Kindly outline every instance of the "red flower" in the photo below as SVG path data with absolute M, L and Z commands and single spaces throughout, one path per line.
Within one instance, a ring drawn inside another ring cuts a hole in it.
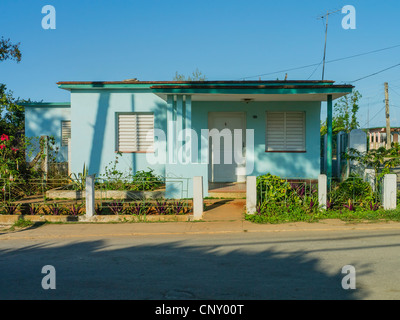
M 16 152 L 20 149 L 14 148 L 12 147 L 11 150 L 15 152 Z
M 8 141 L 9 139 L 9 138 L 6 134 L 2 134 L 0 139 L 2 140 L 0 141 Z
M 2 149 L 6 147 L 5 145 L 0 145 L 0 149 Z

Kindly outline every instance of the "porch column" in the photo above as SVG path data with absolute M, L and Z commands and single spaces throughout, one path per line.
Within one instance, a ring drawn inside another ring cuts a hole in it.
M 174 95 L 168 95 L 167 98 L 167 137 L 168 159 L 168 163 L 174 163 L 175 161 L 175 131 L 174 110 Z
M 328 180 L 328 185 L 329 183 L 329 178 L 332 178 L 332 138 L 333 134 L 332 123 L 332 95 L 328 95 L 327 98 L 327 170 L 326 172 Z

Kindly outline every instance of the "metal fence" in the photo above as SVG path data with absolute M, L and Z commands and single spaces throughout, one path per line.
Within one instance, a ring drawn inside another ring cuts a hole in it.
M 346 208 L 352 210 L 356 207 L 360 206 L 371 209 L 376 209 L 381 205 L 382 195 L 381 184 L 375 179 L 368 177 L 363 178 L 357 177 L 350 177 L 344 180 L 337 178 L 328 178 L 327 185 L 327 209 L 342 209 Z M 308 205 L 309 206 L 318 203 L 318 180 L 314 179 L 293 179 L 287 178 L 283 179 L 276 177 L 263 178 L 262 176 L 257 178 L 257 204 L 270 203 L 289 205 L 290 204 Z
M 276 177 L 271 178 L 273 179 L 264 179 L 261 177 L 257 177 L 257 202 L 260 203 L 266 202 L 287 203 L 293 199 L 293 197 L 297 197 L 302 199 L 313 198 L 317 197 L 318 191 L 318 180 L 314 179 L 310 179 L 288 178 L 283 179 Z
M 191 210 L 192 202 L 188 197 L 190 178 L 159 177 L 157 179 L 129 180 L 96 178 L 95 183 L 95 205 L 97 214 L 182 214 L 187 213 Z M 73 215 L 85 213 L 85 177 L 75 178 L 14 180 L 0 179 L 0 213 L 11 214 L 69 214 Z

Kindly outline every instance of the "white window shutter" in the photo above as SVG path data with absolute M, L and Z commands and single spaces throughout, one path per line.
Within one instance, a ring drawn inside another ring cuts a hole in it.
M 68 139 L 71 138 L 71 121 L 61 121 L 61 145 L 64 146 L 68 146 Z
M 266 151 L 305 151 L 305 112 L 267 112 L 266 127 Z
M 154 138 L 154 115 L 146 113 L 132 113 L 128 114 L 118 114 L 118 151 L 123 152 L 153 152 Z

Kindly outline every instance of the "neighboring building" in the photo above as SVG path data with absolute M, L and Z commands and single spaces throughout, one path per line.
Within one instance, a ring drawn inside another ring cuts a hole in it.
M 375 128 L 371 128 L 365 129 L 368 135 L 369 147 L 370 150 L 380 148 L 378 147 L 386 146 L 386 127 L 373 127 Z M 391 142 L 395 142 L 398 143 L 399 141 L 400 128 L 398 127 L 392 127 L 394 128 L 390 128 L 391 136 Z
M 69 160 L 71 172 L 81 172 L 84 163 L 91 174 L 103 174 L 105 166 L 114 160 L 117 152 L 123 153 L 118 164 L 121 171 L 130 170 L 134 172 L 152 168 L 156 174 L 168 177 L 192 178 L 196 176 L 204 176 L 204 192 L 208 195 L 208 182 L 243 182 L 247 175 L 273 174 L 287 178 L 317 178 L 320 173 L 320 120 L 321 102 L 329 100 L 328 95 L 333 100 L 352 92 L 352 85 L 335 85 L 333 81 L 201 81 L 193 82 L 128 80 L 107 82 L 64 81 L 58 83 L 59 88 L 71 91 L 71 104 L 32 104 L 26 108 L 26 136 L 54 135 L 59 142 L 63 159 L 68 155 L 68 135 L 71 135 L 71 156 Z M 192 143 L 187 137 L 185 129 L 191 129 Z M 221 163 L 216 160 L 219 150 L 221 155 Z M 332 108 L 330 99 L 327 108 Z M 192 193 L 189 185 L 188 197 Z

